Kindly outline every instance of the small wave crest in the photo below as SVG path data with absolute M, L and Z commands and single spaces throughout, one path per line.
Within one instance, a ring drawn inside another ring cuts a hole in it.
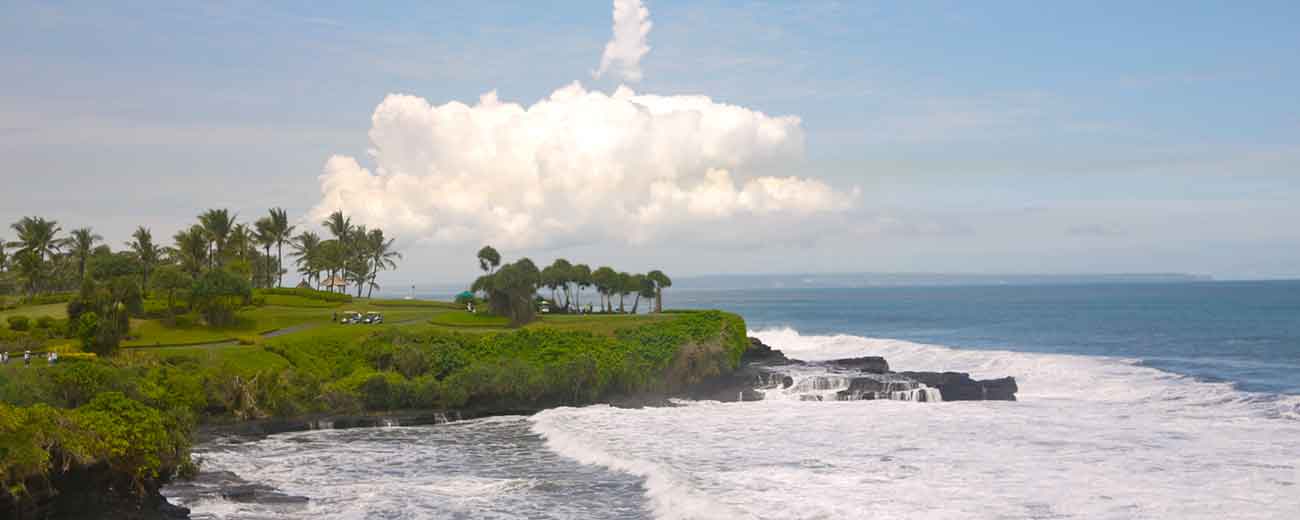
M 597 465 L 645 479 L 646 494 L 656 519 L 675 520 L 739 517 L 737 513 L 726 506 L 709 499 L 692 486 L 687 477 L 678 474 L 668 468 L 650 461 L 613 453 L 594 442 L 583 427 L 587 418 L 599 425 L 609 409 L 608 405 L 598 405 L 582 408 L 560 408 L 544 411 L 532 417 L 532 430 L 544 438 L 547 449 L 584 464 Z M 625 413 L 637 413 L 631 409 Z

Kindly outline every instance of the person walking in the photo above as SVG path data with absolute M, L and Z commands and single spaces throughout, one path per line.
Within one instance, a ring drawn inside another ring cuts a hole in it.
M 24 366 L 30 366 L 31 353 L 29 350 L 25 350 L 24 353 Z

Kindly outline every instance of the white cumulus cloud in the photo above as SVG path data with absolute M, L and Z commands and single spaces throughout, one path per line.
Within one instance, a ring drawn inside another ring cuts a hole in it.
M 454 101 L 437 106 L 417 96 L 389 94 L 374 111 L 370 133 L 372 170 L 351 157 L 336 155 L 327 160 L 320 178 L 323 197 L 310 216 L 318 220 L 339 209 L 359 223 L 382 227 L 393 235 L 447 243 L 487 243 L 506 248 L 554 247 L 597 242 L 640 244 L 685 236 L 722 240 L 735 235 L 752 242 L 769 228 L 799 229 L 794 223 L 851 208 L 858 191 L 840 192 L 820 180 L 790 176 L 762 176 L 751 173 L 778 164 L 796 163 L 803 153 L 803 132 L 798 117 L 776 116 L 698 96 L 661 96 L 638 94 L 623 86 L 612 94 L 588 90 L 576 82 L 529 106 L 500 101 L 494 91 L 483 95 L 474 106 Z
M 613 36 L 604 49 L 599 67 L 593 76 L 600 78 L 612 69 L 625 81 L 635 83 L 643 79 L 639 61 L 651 50 L 646 40 L 653 25 L 649 18 L 649 11 L 640 0 L 613 0 Z

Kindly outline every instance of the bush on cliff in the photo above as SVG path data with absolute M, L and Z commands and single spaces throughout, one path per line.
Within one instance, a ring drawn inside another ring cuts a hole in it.
M 124 494 L 139 494 L 190 465 L 189 452 L 189 426 L 184 420 L 129 398 L 118 391 L 99 394 L 86 405 L 73 409 L 58 409 L 42 404 L 26 407 L 16 407 L 0 401 L 0 477 L 9 496 L 18 497 L 26 491 L 26 485 L 32 478 L 40 478 L 56 467 L 104 465 L 120 478 L 115 491 Z

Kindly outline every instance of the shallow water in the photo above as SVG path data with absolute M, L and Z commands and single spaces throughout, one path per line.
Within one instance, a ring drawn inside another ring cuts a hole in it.
M 277 435 L 252 443 L 214 442 L 197 450 L 205 471 L 231 471 L 252 482 L 270 485 L 285 494 L 308 497 L 307 504 L 266 504 L 233 502 L 220 497 L 218 489 L 188 491 L 173 500 L 194 510 L 193 518 L 243 519 L 279 518 L 384 519 L 445 518 L 479 519 L 484 518 L 626 519 L 645 518 L 642 481 L 633 476 L 611 472 L 598 467 L 581 465 L 546 449 L 524 417 L 501 417 L 428 427 L 399 427 L 306 432 Z

